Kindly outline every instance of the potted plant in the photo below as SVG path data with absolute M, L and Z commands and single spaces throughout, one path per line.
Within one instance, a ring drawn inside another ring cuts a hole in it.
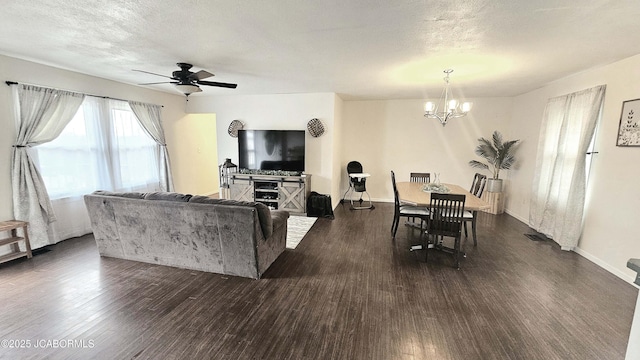
M 503 141 L 501 133 L 495 130 L 492 136 L 492 141 L 482 138 L 478 139 L 479 143 L 475 150 L 475 153 L 486 160 L 486 163 L 474 160 L 469 161 L 469 165 L 476 168 L 491 170 L 493 173 L 493 177 L 487 180 L 487 191 L 492 192 L 502 192 L 502 181 L 499 177 L 500 170 L 507 170 L 511 168 L 515 161 L 514 153 L 516 148 L 515 146 L 520 140 Z

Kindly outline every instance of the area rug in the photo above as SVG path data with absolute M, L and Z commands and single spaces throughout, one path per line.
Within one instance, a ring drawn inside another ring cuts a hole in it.
M 302 240 L 306 234 L 311 228 L 317 219 L 316 217 L 290 216 L 288 222 L 286 245 L 286 249 L 295 249 Z

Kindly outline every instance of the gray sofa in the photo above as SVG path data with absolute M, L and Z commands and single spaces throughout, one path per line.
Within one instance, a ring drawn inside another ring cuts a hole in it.
M 227 200 L 173 193 L 114 193 L 98 191 L 84 197 L 91 221 L 95 239 L 101 256 L 112 257 L 196 270 L 258 279 L 285 249 L 289 213 L 285 211 L 271 211 L 263 204 Z

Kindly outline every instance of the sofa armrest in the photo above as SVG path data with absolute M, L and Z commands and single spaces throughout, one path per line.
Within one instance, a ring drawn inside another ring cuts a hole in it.
M 287 222 L 288 219 L 290 215 L 288 211 L 282 210 L 272 210 L 271 213 L 272 222 L 273 226 L 273 232 L 276 232 L 276 230 L 283 226 L 286 226 Z
M 270 216 L 272 220 L 273 231 L 270 237 L 261 239 L 257 243 L 258 254 L 257 252 L 259 277 L 261 276 L 286 248 L 287 226 L 287 221 L 289 217 L 289 212 L 284 210 L 272 210 Z

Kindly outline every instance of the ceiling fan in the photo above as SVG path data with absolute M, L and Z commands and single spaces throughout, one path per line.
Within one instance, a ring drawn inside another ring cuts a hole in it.
M 187 96 L 195 92 L 201 92 L 199 85 L 203 85 L 228 88 L 236 88 L 237 84 L 217 82 L 207 81 L 201 80 L 215 75 L 205 70 L 202 70 L 195 72 L 190 71 L 192 64 L 184 63 L 181 62 L 176 65 L 181 69 L 172 72 L 172 76 L 163 75 L 141 70 L 132 70 L 139 72 L 165 77 L 170 79 L 173 81 L 158 82 L 139 84 L 140 85 L 150 85 L 168 83 L 174 84 L 177 89 Z

